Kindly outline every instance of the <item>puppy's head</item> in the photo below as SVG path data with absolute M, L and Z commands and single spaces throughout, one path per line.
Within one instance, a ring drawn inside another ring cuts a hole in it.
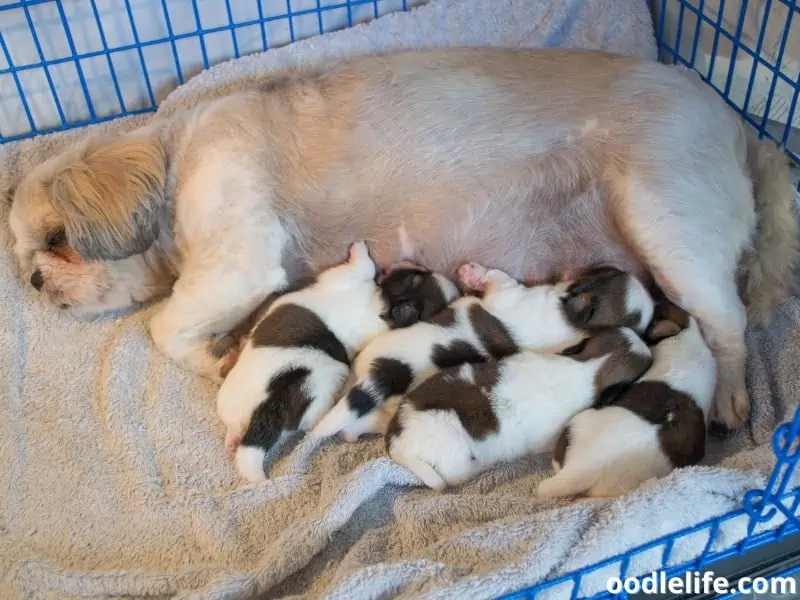
M 161 145 L 152 137 L 131 135 L 112 139 L 92 139 L 37 166 L 20 183 L 13 196 L 9 223 L 16 240 L 15 251 L 24 275 L 46 298 L 63 307 L 93 306 L 102 311 L 104 299 L 115 285 L 107 263 L 142 253 L 158 238 L 166 175 L 166 159 Z
M 581 329 L 594 329 L 608 327 L 629 327 L 638 332 L 643 332 L 651 320 L 653 312 L 653 300 L 644 285 L 634 276 L 612 267 L 603 267 L 586 272 L 569 284 L 562 298 L 565 315 L 569 322 Z
M 652 353 L 644 342 L 631 328 L 619 327 L 599 330 L 576 345 L 564 350 L 561 354 L 582 362 L 598 359 L 595 377 L 595 396 L 596 404 L 601 405 L 611 402 L 623 390 L 648 370 L 652 364 Z
M 443 309 L 459 295 L 456 286 L 443 276 L 414 265 L 403 264 L 382 275 L 378 281 L 387 309 L 387 317 L 398 327 L 407 327 L 419 321 L 427 321 Z

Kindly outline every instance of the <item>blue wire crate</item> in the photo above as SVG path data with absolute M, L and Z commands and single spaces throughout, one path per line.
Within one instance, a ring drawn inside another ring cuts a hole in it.
M 396 10 L 405 10 L 426 0 L 132 0 L 0 0 L 0 143 L 155 110 L 169 92 L 197 72 L 223 60 L 291 43 L 297 40 L 363 22 Z M 792 28 L 800 8 L 792 0 L 658 0 L 654 5 L 656 37 L 661 59 L 696 70 L 760 135 L 775 140 L 800 165 L 800 116 L 795 117 L 800 81 L 800 43 L 800 24 Z M 800 487 L 790 487 L 790 479 L 800 456 L 800 407 L 791 422 L 779 426 L 772 441 L 777 463 L 764 490 L 751 490 L 738 510 L 668 535 L 588 567 L 510 595 L 505 598 L 534 599 L 541 591 L 559 589 L 559 597 L 582 598 L 581 584 L 591 577 L 638 575 L 630 566 L 647 553 L 660 552 L 661 569 L 669 576 L 701 570 L 717 562 L 800 532 Z M 674 547 L 687 537 L 701 535 L 706 541 L 701 555 L 689 561 L 675 561 Z M 747 535 L 733 547 L 719 548 L 716 543 L 720 530 L 733 521 L 745 520 Z M 592 598 L 627 597 L 602 591 Z
M 68 0 L 0 1 L 0 143 L 153 111 L 170 91 L 196 73 L 216 63 L 245 54 L 267 50 L 305 38 L 365 22 L 388 13 L 422 4 L 424 0 Z

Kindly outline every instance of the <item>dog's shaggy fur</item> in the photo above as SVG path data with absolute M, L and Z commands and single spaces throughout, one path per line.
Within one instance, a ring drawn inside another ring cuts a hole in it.
M 747 419 L 744 331 L 748 316 L 761 323 L 787 291 L 797 247 L 792 192 L 782 154 L 752 136 L 710 88 L 692 76 L 663 65 L 599 52 L 572 50 L 445 49 L 366 57 L 289 77 L 200 106 L 184 114 L 111 139 L 92 139 L 35 168 L 18 186 L 10 213 L 17 254 L 26 274 L 47 299 L 78 315 L 91 315 L 145 301 L 171 290 L 171 297 L 150 322 L 155 345 L 176 362 L 218 380 L 225 362 L 210 353 L 212 341 L 229 331 L 275 291 L 289 285 L 305 271 L 317 272 L 342 260 L 346 246 L 354 239 L 366 239 L 382 266 L 413 249 L 411 259 L 450 276 L 458 265 L 472 259 L 530 282 L 571 275 L 597 263 L 609 264 L 642 276 L 650 273 L 671 298 L 696 316 L 717 358 L 719 373 L 715 406 L 717 418 L 732 427 Z

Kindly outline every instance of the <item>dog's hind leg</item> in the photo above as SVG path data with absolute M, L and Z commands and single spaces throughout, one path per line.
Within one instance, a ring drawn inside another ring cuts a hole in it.
M 710 174 L 691 169 L 677 173 L 672 181 L 632 183 L 617 208 L 617 218 L 622 230 L 651 271 L 656 281 L 670 298 L 697 318 L 717 361 L 717 384 L 712 418 L 731 428 L 745 424 L 749 414 L 749 404 L 745 381 L 746 350 L 744 336 L 747 320 L 745 308 L 738 295 L 735 275 L 742 250 L 748 243 L 753 227 L 754 215 L 748 180 L 731 167 L 727 173 Z

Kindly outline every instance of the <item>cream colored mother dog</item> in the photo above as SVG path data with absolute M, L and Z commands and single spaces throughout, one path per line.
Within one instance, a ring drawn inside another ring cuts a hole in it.
M 715 417 L 733 427 L 749 416 L 744 378 L 746 321 L 764 322 L 788 288 L 797 245 L 792 190 L 783 156 L 775 147 L 756 141 L 712 90 L 693 77 L 659 64 L 597 52 L 562 50 L 522 51 L 451 49 L 368 57 L 271 82 L 116 138 L 93 139 L 35 168 L 17 188 L 10 216 L 18 257 L 32 283 L 48 300 L 81 317 L 135 304 L 171 290 L 171 296 L 152 320 L 151 332 L 157 346 L 173 360 L 217 380 L 224 360 L 210 354 L 210 340 L 230 330 L 273 292 L 293 283 L 306 269 L 315 272 L 342 260 L 351 241 L 367 239 L 381 265 L 402 258 L 415 260 L 436 271 L 452 273 L 459 264 L 475 260 L 531 282 L 602 263 L 653 277 L 672 299 L 698 318 L 719 362 Z

